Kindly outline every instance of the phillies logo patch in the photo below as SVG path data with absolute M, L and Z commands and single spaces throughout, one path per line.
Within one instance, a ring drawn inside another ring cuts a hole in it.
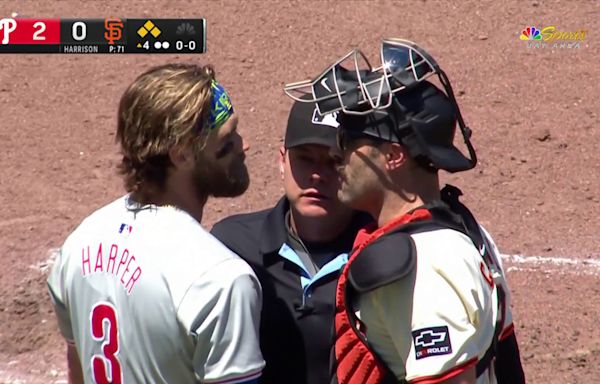
M 415 348 L 416 360 L 432 356 L 443 355 L 452 353 L 452 349 L 449 332 L 447 326 L 442 326 L 438 327 L 425 328 L 413 331 L 412 334 Z

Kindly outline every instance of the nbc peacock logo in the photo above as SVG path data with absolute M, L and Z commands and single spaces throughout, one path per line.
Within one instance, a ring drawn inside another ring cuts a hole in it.
M 521 40 L 532 40 L 537 41 L 542 40 L 542 36 L 540 30 L 533 26 L 529 27 L 527 27 L 523 30 L 522 31 L 520 37 Z

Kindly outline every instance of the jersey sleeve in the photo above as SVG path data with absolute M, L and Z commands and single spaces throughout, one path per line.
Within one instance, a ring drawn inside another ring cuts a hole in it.
M 368 341 L 400 380 L 404 379 L 412 383 L 437 383 L 455 376 L 474 366 L 490 345 L 494 330 L 491 288 L 487 286 L 480 270 L 479 255 L 472 243 L 465 243 L 455 251 L 443 250 L 440 256 L 424 254 L 441 251 L 431 249 L 419 250 L 417 266 L 411 275 L 375 290 L 360 298 L 360 316 L 365 324 Z M 459 254 L 466 251 L 466 255 Z
M 74 341 L 73 333 L 69 311 L 67 306 L 66 289 L 66 258 L 64 254 L 64 248 L 63 248 L 56 252 L 56 258 L 47 280 L 47 284 L 50 296 L 57 318 L 60 331 L 63 336 L 68 342 L 73 343 Z
M 260 376 L 264 364 L 259 345 L 259 328 L 262 294 L 260 284 L 248 265 L 238 258 L 221 263 L 195 282 L 187 291 L 178 310 L 178 315 L 196 341 L 193 363 L 197 377 L 204 383 L 241 383 L 250 382 Z
M 501 254 L 495 242 L 487 230 L 482 225 L 480 227 L 487 245 L 489 246 L 491 256 L 493 257 L 496 262 L 499 269 L 498 275 L 494 277 L 495 283 L 503 288 L 505 295 L 505 304 L 504 308 L 505 310 L 504 314 L 500 314 L 504 318 L 502 331 L 498 339 L 502 340 L 507 338 L 514 334 L 514 329 L 512 307 L 511 293 L 509 288 L 508 283 L 502 262 Z
M 495 278 L 496 284 L 503 287 L 505 294 L 505 309 L 503 327 L 502 331 L 499 336 L 497 347 L 495 363 L 495 371 L 498 382 L 507 383 L 523 384 L 526 382 L 520 356 L 520 352 L 514 327 L 511 300 L 511 295 L 503 266 L 500 252 L 495 242 L 487 230 L 481 225 L 481 230 L 487 243 L 490 247 L 491 255 L 495 258 L 500 270 L 500 275 Z

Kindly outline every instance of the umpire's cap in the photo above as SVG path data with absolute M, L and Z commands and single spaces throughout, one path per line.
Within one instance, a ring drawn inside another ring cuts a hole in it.
M 400 143 L 407 148 L 409 155 L 426 168 L 441 169 L 451 172 L 464 171 L 473 168 L 475 164 L 460 151 L 453 143 L 456 127 L 457 118 L 455 105 L 444 93 L 431 83 L 424 81 L 409 89 L 394 94 L 394 100 L 391 106 L 383 110 L 376 110 L 366 115 L 357 115 L 343 114 L 339 117 L 340 129 L 354 131 L 358 130 L 367 135 L 374 136 L 389 141 Z
M 322 116 L 319 114 L 315 103 L 303 102 L 295 101 L 291 109 L 288 119 L 287 127 L 284 140 L 284 147 L 287 149 L 307 144 L 317 144 L 332 147 L 336 147 L 336 134 L 339 124 L 337 121 L 337 113 L 333 113 Z

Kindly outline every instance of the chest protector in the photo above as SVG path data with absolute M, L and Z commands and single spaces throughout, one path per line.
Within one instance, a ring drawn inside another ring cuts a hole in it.
M 489 253 L 489 249 L 476 221 L 469 210 L 457 199 L 462 192 L 453 186 L 446 186 L 442 191 L 442 201 L 417 209 L 376 230 L 370 234 L 362 233 L 363 239 L 358 238 L 349 259 L 340 276 L 336 292 L 335 325 L 335 340 L 336 379 L 338 384 L 399 384 L 407 381 L 399 381 L 376 354 L 368 345 L 361 322 L 356 316 L 352 307 L 352 300 L 356 295 L 370 291 L 403 278 L 412 271 L 416 263 L 416 250 L 410 234 L 444 228 L 450 228 L 466 234 L 480 251 L 485 262 L 492 273 L 498 272 L 499 268 L 495 260 Z M 477 377 L 487 370 L 495 355 L 496 343 L 504 325 L 505 295 L 500 285 L 496 285 L 499 309 L 493 342 L 476 366 Z

